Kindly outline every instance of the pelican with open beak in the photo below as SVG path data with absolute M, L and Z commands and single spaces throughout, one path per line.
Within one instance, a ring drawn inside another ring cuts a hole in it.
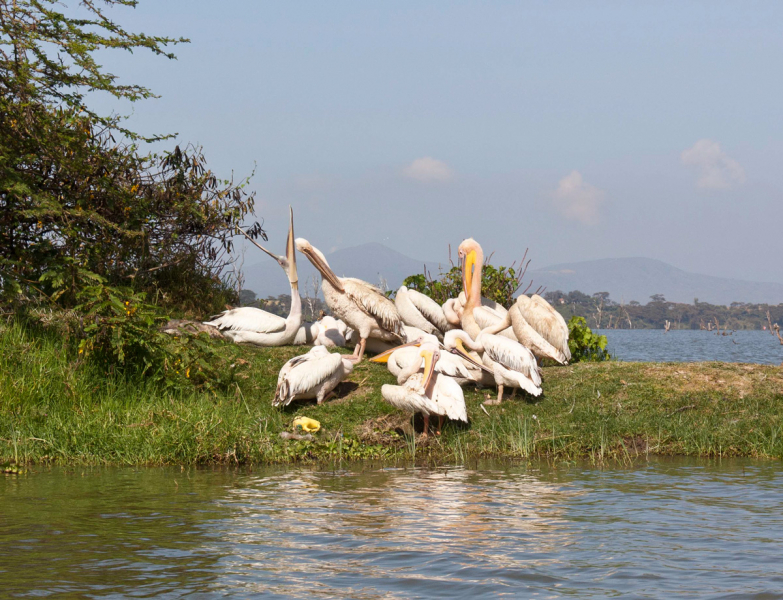
M 279 346 L 292 344 L 302 323 L 302 305 L 299 293 L 294 237 L 293 210 L 289 206 L 289 230 L 286 243 L 286 256 L 278 256 L 266 249 L 240 230 L 254 245 L 277 261 L 288 277 L 291 288 L 291 306 L 288 317 L 284 318 L 254 307 L 241 307 L 225 311 L 204 324 L 215 327 L 237 343 L 247 343 L 260 346 Z
M 407 341 L 402 320 L 394 304 L 376 287 L 359 279 L 343 277 L 338 277 L 330 267 L 323 253 L 303 238 L 297 238 L 296 248 L 305 255 L 322 276 L 321 288 L 326 302 L 334 316 L 342 320 L 360 336 L 354 355 L 358 361 L 362 360 L 368 337 L 387 342 L 397 343 Z
M 405 366 L 397 376 L 400 385 L 384 385 L 381 390 L 383 398 L 398 409 L 412 413 L 421 412 L 424 418 L 424 436 L 428 436 L 430 415 L 436 415 L 440 418 L 436 432 L 439 436 L 445 418 L 468 422 L 463 392 L 456 380 L 439 372 L 437 366 L 443 357 L 438 343 L 430 340 L 412 342 L 404 348 L 412 348 L 416 354 L 415 359 Z M 395 354 L 390 351 L 387 356 L 375 361 L 382 362 Z

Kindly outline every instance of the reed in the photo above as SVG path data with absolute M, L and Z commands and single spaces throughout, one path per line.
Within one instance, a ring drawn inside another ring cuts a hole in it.
M 471 425 L 448 424 L 440 437 L 411 437 L 406 415 L 399 414 L 381 399 L 380 386 L 394 380 L 382 366 L 363 361 L 338 391 L 340 397 L 319 407 L 311 403 L 294 404 L 281 411 L 270 407 L 278 371 L 285 361 L 308 348 L 292 347 L 264 349 L 228 346 L 225 350 L 248 362 L 245 378 L 225 392 L 168 390 L 143 379 L 106 374 L 93 365 L 80 362 L 59 336 L 13 324 L 0 327 L 0 462 L 140 465 L 144 464 L 277 463 L 346 460 L 412 460 L 433 464 L 463 462 L 482 457 L 574 459 L 587 457 L 598 464 L 612 459 L 626 462 L 654 454 L 709 456 L 783 457 L 783 368 L 769 366 L 715 363 L 678 364 L 613 362 L 544 368 L 544 395 L 537 399 L 519 397 L 483 411 L 480 405 L 488 390 L 465 389 Z M 320 420 L 322 427 L 314 442 L 282 440 L 279 436 L 299 414 Z

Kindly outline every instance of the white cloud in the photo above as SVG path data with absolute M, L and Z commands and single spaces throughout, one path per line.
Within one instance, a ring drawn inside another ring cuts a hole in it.
M 405 177 L 419 181 L 426 182 L 444 182 L 450 180 L 453 176 L 453 172 L 445 162 L 429 157 L 423 157 L 415 160 L 409 165 L 403 169 L 402 173 Z
M 559 181 L 558 187 L 553 194 L 553 202 L 558 211 L 567 218 L 577 220 L 585 224 L 591 225 L 597 223 L 599 219 L 599 208 L 605 199 L 605 192 L 584 181 L 582 176 L 578 171 L 574 171 Z
M 719 190 L 729 188 L 736 184 L 742 184 L 745 180 L 745 173 L 741 165 L 721 150 L 719 143 L 708 139 L 703 139 L 696 142 L 694 146 L 682 152 L 681 160 L 684 165 L 696 167 L 698 171 L 697 188 Z

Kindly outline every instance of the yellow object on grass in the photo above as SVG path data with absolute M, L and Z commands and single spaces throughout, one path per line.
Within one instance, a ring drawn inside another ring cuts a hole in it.
M 317 432 L 320 428 L 320 423 L 316 420 L 305 417 L 297 417 L 293 422 L 294 429 L 300 429 L 308 433 L 313 433 Z

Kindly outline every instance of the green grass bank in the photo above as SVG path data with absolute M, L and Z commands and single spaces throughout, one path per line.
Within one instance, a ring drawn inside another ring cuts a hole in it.
M 629 460 L 641 455 L 666 455 L 783 457 L 783 367 L 717 363 L 598 363 L 544 368 L 544 395 L 536 400 L 519 397 L 483 411 L 480 405 L 491 390 L 465 389 L 470 425 L 447 425 L 441 436 L 424 439 L 410 430 L 408 416 L 394 410 L 380 396 L 380 385 L 394 381 L 383 366 L 364 361 L 338 389 L 339 397 L 320 406 L 298 402 L 282 410 L 271 408 L 278 370 L 289 357 L 308 351 L 306 347 L 262 349 L 224 345 L 236 361 L 248 361 L 232 389 L 224 393 L 164 390 L 140 379 L 126 380 L 81 363 L 56 335 L 15 325 L 0 326 L 0 463 L 34 464 L 39 463 L 140 465 L 218 463 L 276 463 L 364 459 L 409 460 L 450 463 L 485 457 L 611 460 Z M 323 426 L 313 442 L 280 439 L 298 414 L 319 420 Z

